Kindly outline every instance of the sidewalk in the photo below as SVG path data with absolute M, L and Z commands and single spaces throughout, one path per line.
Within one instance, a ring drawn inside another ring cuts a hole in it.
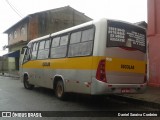
M 129 101 L 131 102 L 135 102 L 136 104 L 138 103 L 139 105 L 143 105 L 153 107 L 159 109 L 160 109 L 160 87 L 153 87 L 147 86 L 147 88 L 145 92 L 146 93 L 138 94 L 133 94 L 117 95 L 112 96 L 117 99 L 122 99 L 129 102 Z
M 19 78 L 19 75 L 17 74 L 5 73 L 4 74 L 0 73 L 0 76 L 8 77 Z

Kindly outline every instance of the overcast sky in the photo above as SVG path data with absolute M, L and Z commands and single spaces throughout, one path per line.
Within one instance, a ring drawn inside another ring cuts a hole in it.
M 1 14 L 0 21 L 0 56 L 8 52 L 6 49 L 5 52 L 2 48 L 3 46 L 8 44 L 8 39 L 6 34 L 3 34 L 4 31 L 23 18 L 29 14 L 31 14 L 37 12 L 56 8 L 61 7 L 68 6 L 68 5 L 77 10 L 83 13 L 93 19 L 97 19 L 105 17 L 106 18 L 123 20 L 124 21 L 135 23 L 136 22 L 142 21 L 146 21 L 147 23 L 147 0 L 0 0 L 0 16 Z M 11 7 L 11 5 L 16 10 L 14 11 Z M 16 11 L 18 11 L 18 14 L 15 12 Z

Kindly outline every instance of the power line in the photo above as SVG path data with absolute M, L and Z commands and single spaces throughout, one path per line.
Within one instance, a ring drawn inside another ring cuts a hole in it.
M 18 16 L 22 18 L 22 14 L 20 14 L 20 12 L 7 0 L 5 0 L 7 3 L 11 8 Z
M 7 0 L 5 0 L 7 3 L 11 8 L 18 16 L 22 18 L 22 16 L 18 10 Z

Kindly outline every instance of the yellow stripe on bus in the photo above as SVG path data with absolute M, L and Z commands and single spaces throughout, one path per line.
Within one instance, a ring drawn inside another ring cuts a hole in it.
M 132 60 L 124 59 L 116 58 L 112 58 L 112 61 L 107 61 L 106 64 L 106 68 L 111 71 L 127 72 L 140 73 L 145 73 L 145 69 L 146 63 L 145 61 Z
M 100 60 L 105 59 L 106 59 L 106 67 L 106 71 L 125 72 L 141 73 L 145 73 L 145 66 L 146 62 L 145 61 L 135 60 L 127 59 L 117 58 L 113 58 L 107 59 L 109 57 L 99 56 L 92 56 L 90 57 L 84 57 L 66 58 L 56 59 L 38 60 L 33 60 L 28 62 L 24 64 L 23 63 L 23 68 L 38 69 L 69 69 L 86 70 L 96 70 L 98 66 Z M 49 65 L 48 66 L 44 66 L 43 63 L 49 63 Z

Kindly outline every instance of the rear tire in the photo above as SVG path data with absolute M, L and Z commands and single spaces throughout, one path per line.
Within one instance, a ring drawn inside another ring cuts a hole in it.
M 65 100 L 66 98 L 66 93 L 64 91 L 64 85 L 62 80 L 58 80 L 56 83 L 55 88 L 55 94 L 57 98 L 61 100 Z
M 31 85 L 28 80 L 28 76 L 25 75 L 24 78 L 23 83 L 25 88 L 31 90 L 34 88 L 34 85 Z

